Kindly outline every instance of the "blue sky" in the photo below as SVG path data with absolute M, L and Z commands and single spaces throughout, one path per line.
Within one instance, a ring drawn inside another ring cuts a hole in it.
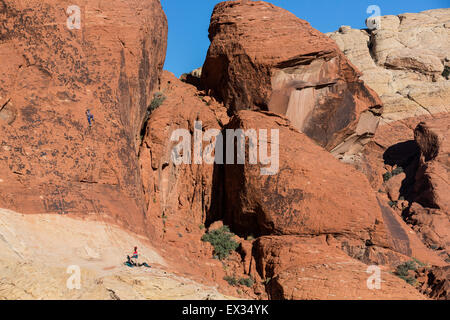
M 160 0 L 168 19 L 169 29 L 167 56 L 164 69 L 171 71 L 177 76 L 203 65 L 204 60 L 209 46 L 208 30 L 211 13 L 215 5 L 222 1 L 214 0 Z M 430 9 L 450 7 L 450 0 L 374 0 L 370 1 L 362 0 L 272 0 L 271 3 L 290 11 L 300 18 L 306 20 L 315 28 L 325 33 L 337 30 L 342 25 L 349 25 L 355 28 L 365 28 L 364 20 L 372 14 L 365 13 L 368 5 L 376 5 L 380 7 L 381 15 L 398 14 L 408 12 L 418 12 Z

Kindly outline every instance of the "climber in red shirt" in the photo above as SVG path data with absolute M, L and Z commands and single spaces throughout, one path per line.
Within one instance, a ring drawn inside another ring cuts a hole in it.
M 137 247 L 134 247 L 134 251 L 132 256 L 131 258 L 134 264 L 137 265 L 138 254 Z

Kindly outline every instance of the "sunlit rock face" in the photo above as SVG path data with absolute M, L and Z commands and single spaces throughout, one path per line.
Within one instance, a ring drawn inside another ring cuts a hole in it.
M 332 40 L 289 12 L 265 2 L 234 1 L 221 3 L 216 6 L 213 13 L 209 30 L 211 45 L 202 72 L 202 82 L 209 91 L 223 101 L 230 111 L 246 109 L 272 111 L 286 116 L 296 128 L 305 133 L 318 144 L 337 155 L 352 154 L 358 151 L 373 134 L 377 126 L 381 108 L 381 102 L 376 93 L 369 88 L 359 79 L 360 73 L 347 59 Z

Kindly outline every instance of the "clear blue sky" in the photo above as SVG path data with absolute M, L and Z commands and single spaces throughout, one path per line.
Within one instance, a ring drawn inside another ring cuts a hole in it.
M 214 0 L 160 0 L 168 19 L 169 29 L 167 56 L 164 69 L 171 71 L 177 76 L 202 66 L 209 46 L 208 32 L 209 22 L 214 5 L 222 1 Z M 349 25 L 354 28 L 365 28 L 365 19 L 370 16 L 366 11 L 368 5 L 378 5 L 381 10 L 381 15 L 395 15 L 407 12 L 418 12 L 430 9 L 450 7 L 450 0 L 319 0 L 273 0 L 268 1 L 293 13 L 298 17 L 307 21 L 315 28 L 325 33 L 337 30 L 342 25 Z

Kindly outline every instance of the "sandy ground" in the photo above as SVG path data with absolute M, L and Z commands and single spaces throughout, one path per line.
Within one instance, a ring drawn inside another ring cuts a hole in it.
M 78 220 L 65 216 L 45 214 L 35 215 L 25 215 L 0 208 L 0 299 L 226 299 L 231 298 L 222 295 L 213 287 L 208 287 L 165 271 L 167 263 L 144 239 L 113 226 L 97 221 L 88 221 Z M 134 246 L 138 246 L 140 254 L 140 261 L 149 263 L 153 268 L 130 268 L 123 265 L 127 254 L 130 254 Z M 78 279 L 78 273 L 70 270 L 80 270 Z M 76 288 L 79 278 L 80 288 Z

